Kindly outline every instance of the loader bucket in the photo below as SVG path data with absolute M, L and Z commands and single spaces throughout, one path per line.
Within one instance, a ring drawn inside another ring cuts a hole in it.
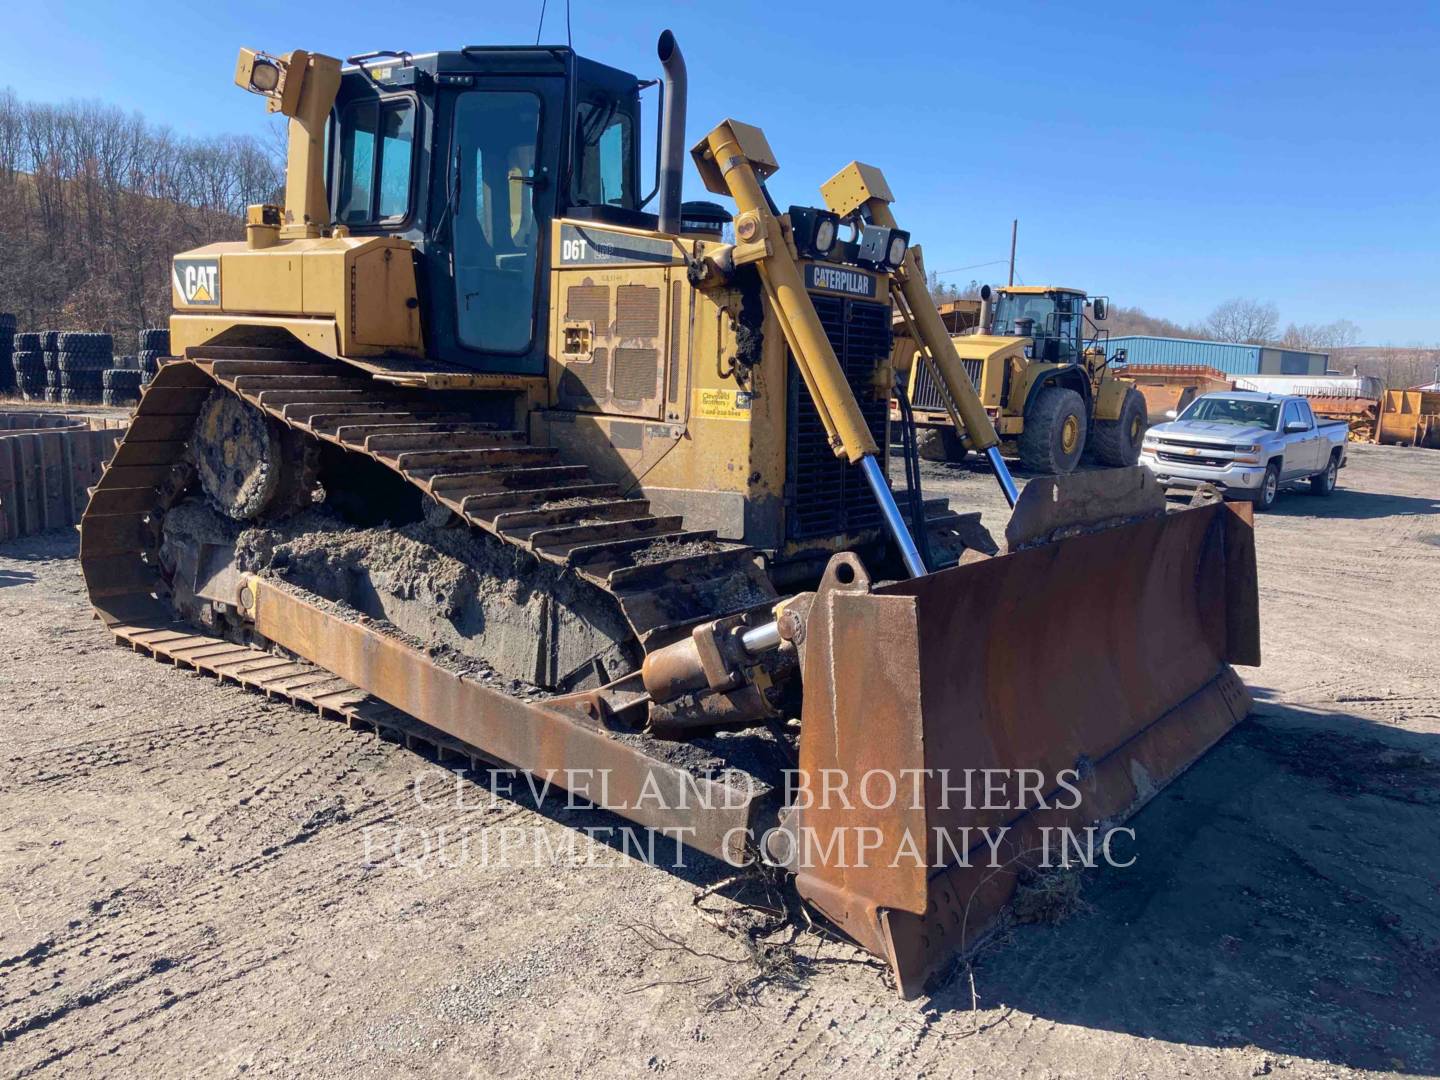
M 833 559 L 809 612 L 802 650 L 805 689 L 797 798 L 769 851 L 796 872 L 799 892 L 869 950 L 887 961 L 907 998 L 993 928 L 1021 873 L 1039 864 L 1058 865 L 1062 827 L 1112 826 L 1126 819 L 1245 716 L 1252 702 L 1230 664 L 1259 664 L 1254 540 L 1248 506 L 1217 503 L 1061 539 L 912 580 L 874 587 L 853 554 Z M 1116 846 L 1116 862 L 1133 854 Z

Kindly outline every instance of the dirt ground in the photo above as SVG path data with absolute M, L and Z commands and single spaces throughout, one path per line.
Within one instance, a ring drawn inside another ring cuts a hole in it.
M 722 870 L 692 855 L 683 870 L 649 865 L 576 830 L 597 825 L 597 815 L 489 790 L 376 738 L 118 649 L 87 613 L 71 534 L 50 534 L 0 546 L 0 1073 L 19 1077 L 46 1070 L 82 1075 L 873 1076 L 1089 1077 L 1430 1075 L 1440 1069 L 1440 670 L 1435 629 L 1440 603 L 1440 452 L 1357 446 L 1332 499 L 1289 494 L 1258 525 L 1265 666 L 1243 672 L 1259 702 L 1254 715 L 1136 818 L 1136 865 L 1084 874 L 1081 909 L 1057 925 L 1019 925 L 986 949 L 973 970 L 915 1003 L 898 1001 L 879 968 L 851 947 L 806 934 L 787 975 L 747 987 L 757 970 L 692 901 Z M 926 466 L 928 490 L 1001 519 L 993 482 L 976 466 Z

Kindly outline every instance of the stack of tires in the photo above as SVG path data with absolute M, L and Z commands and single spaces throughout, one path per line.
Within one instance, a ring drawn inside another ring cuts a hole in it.
M 17 392 L 18 386 L 13 364 L 13 348 L 16 325 L 15 315 L 0 312 L 0 393 L 11 394 Z
M 139 345 L 138 360 L 142 376 L 140 386 L 147 385 L 158 371 L 161 358 L 168 355 L 170 349 L 169 330 L 165 328 L 148 328 L 139 331 Z
M 56 379 L 58 386 L 57 400 L 65 404 L 95 403 L 101 401 L 103 386 L 103 373 L 113 366 L 113 339 L 108 333 L 60 333 L 57 340 Z
M 15 333 L 13 339 L 12 365 L 17 388 L 26 400 L 39 400 L 45 397 L 47 386 L 47 373 L 42 345 L 42 335 L 38 333 Z
M 111 406 L 126 406 L 135 404 L 139 399 L 141 384 L 144 373 L 134 366 L 122 366 L 105 370 L 102 377 L 102 403 Z
M 59 401 L 59 389 L 58 344 L 60 333 L 56 331 L 40 332 L 46 375 L 46 384 L 43 397 L 48 401 Z

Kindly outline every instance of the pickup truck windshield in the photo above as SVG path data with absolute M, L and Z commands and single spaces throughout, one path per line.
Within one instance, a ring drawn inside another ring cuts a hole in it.
M 1260 426 L 1271 430 L 1275 430 L 1279 409 L 1279 402 L 1256 401 L 1218 397 L 1203 397 L 1196 400 L 1178 419 L 1184 421 L 1204 421 L 1246 427 Z

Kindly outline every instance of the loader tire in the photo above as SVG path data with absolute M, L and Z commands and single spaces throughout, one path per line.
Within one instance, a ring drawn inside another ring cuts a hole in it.
M 970 452 L 964 447 L 963 442 L 954 429 L 949 426 L 939 428 L 916 428 L 916 444 L 918 453 L 921 458 L 928 461 L 958 463 L 963 462 Z
M 1125 394 L 1119 416 L 1116 420 L 1096 420 L 1090 436 L 1090 449 L 1096 459 L 1105 466 L 1116 467 L 1135 466 L 1138 462 L 1144 434 L 1148 426 L 1146 401 L 1138 390 L 1131 388 Z
M 1018 440 L 1021 459 L 1027 468 L 1040 473 L 1066 475 L 1073 471 L 1084 453 L 1088 425 L 1084 400 L 1076 391 L 1050 385 L 1040 390 L 1026 416 L 1023 430 Z

